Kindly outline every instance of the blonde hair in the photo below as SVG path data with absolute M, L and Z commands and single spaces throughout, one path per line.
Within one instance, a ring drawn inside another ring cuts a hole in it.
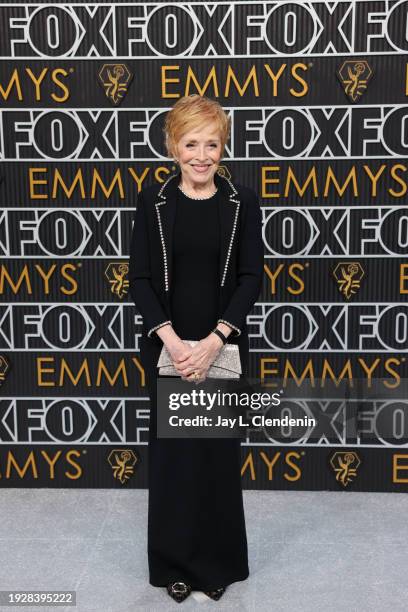
M 219 102 L 197 94 L 191 94 L 191 95 L 180 98 L 168 112 L 166 116 L 163 129 L 166 149 L 169 157 L 173 157 L 175 146 L 183 135 L 191 130 L 199 128 L 205 124 L 214 121 L 218 124 L 221 142 L 221 157 L 223 156 L 225 145 L 230 135 L 231 123 L 231 119 L 225 112 Z

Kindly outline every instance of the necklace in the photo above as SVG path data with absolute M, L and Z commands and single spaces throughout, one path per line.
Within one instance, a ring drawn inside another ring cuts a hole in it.
M 215 194 L 218 190 L 218 188 L 215 189 L 214 193 L 209 196 L 204 197 L 192 196 L 191 196 L 184 191 L 180 185 L 178 185 L 178 187 L 180 190 L 186 197 L 197 200 L 204 200 L 209 199 L 215 195 Z

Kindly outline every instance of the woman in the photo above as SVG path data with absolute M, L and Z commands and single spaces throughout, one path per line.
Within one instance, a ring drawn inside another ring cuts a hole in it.
M 150 397 L 148 544 L 149 582 L 155 586 L 166 586 L 170 596 L 181 603 L 193 590 L 201 590 L 214 599 L 219 599 L 228 584 L 246 579 L 249 575 L 247 545 L 241 481 L 240 440 L 216 438 L 181 439 L 157 438 L 156 401 L 157 362 L 164 343 L 176 369 L 183 380 L 197 383 L 206 379 L 207 372 L 226 341 L 238 343 L 243 375 L 247 375 L 249 343 L 246 327 L 246 316 L 259 296 L 263 271 L 262 217 L 256 193 L 250 188 L 234 183 L 217 172 L 230 131 L 230 120 L 218 102 L 196 95 L 182 97 L 167 114 L 164 129 L 167 151 L 181 167 L 162 184 L 146 187 L 139 193 L 131 244 L 129 274 L 131 296 L 143 319 L 140 353 Z M 199 340 L 193 348 L 182 339 Z

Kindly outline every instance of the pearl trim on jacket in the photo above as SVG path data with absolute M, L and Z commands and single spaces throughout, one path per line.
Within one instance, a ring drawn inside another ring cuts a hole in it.
M 151 334 L 161 327 L 166 325 L 167 324 L 173 325 L 171 324 L 173 323 L 169 320 L 168 320 L 157 325 L 150 329 L 147 334 L 148 337 L 151 337 Z

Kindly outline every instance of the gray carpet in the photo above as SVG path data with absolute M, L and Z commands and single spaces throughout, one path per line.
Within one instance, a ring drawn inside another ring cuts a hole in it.
M 194 593 L 182 604 L 173 603 L 163 588 L 148 585 L 146 545 L 147 491 L 133 490 L 100 490 L 2 489 L 0 505 L 0 590 L 77 590 L 77 607 L 54 608 L 41 606 L 5 607 L 1 609 L 31 611 L 50 610 L 114 612 L 180 610 L 219 610 L 293 612 L 407 611 L 408 607 L 408 495 L 391 493 L 244 491 L 249 552 L 250 576 L 248 580 L 229 586 L 221 601 L 215 602 L 200 593 Z

